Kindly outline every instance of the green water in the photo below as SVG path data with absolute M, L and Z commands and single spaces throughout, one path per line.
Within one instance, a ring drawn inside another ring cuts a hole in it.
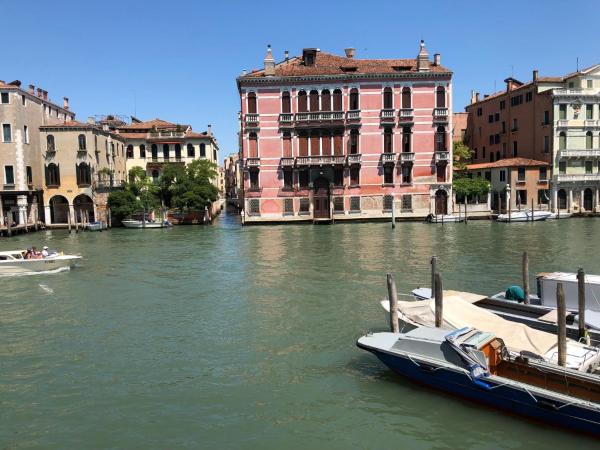
M 356 348 L 355 340 L 366 331 L 386 329 L 386 317 L 378 302 L 386 295 L 385 272 L 394 272 L 400 293 L 429 282 L 429 256 L 437 253 L 445 287 L 491 294 L 520 279 L 521 251 L 530 251 L 531 273 L 552 270 L 574 271 L 580 263 L 591 273 L 600 273 L 597 239 L 600 223 L 598 219 L 574 219 L 531 224 L 498 224 L 485 221 L 447 225 L 400 223 L 394 231 L 385 223 L 339 224 L 332 226 L 297 225 L 241 228 L 233 216 L 223 215 L 213 226 L 176 228 L 168 230 L 115 230 L 99 233 L 44 232 L 0 240 L 0 250 L 43 245 L 85 255 L 80 267 L 64 273 L 0 279 L 0 448 L 137 448 L 348 449 L 561 448 L 561 444 L 580 449 L 597 447 L 597 442 L 484 408 L 413 385 L 388 370 L 373 356 Z

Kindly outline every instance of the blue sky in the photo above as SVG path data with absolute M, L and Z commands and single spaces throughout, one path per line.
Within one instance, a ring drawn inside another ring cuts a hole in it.
M 243 69 L 261 68 L 268 42 L 272 44 L 276 60 L 281 60 L 286 49 L 293 55 L 300 54 L 303 47 L 317 47 L 325 51 L 342 54 L 345 47 L 356 47 L 358 58 L 411 58 L 417 55 L 419 39 L 425 39 L 430 54 L 442 53 L 442 64 L 454 71 L 454 109 L 461 112 L 468 101 L 471 88 L 487 93 L 503 88 L 503 79 L 512 74 L 516 79 L 529 80 L 533 69 L 540 69 L 540 76 L 559 75 L 575 70 L 578 56 L 580 68 L 600 62 L 600 49 L 597 23 L 600 12 L 600 2 L 588 2 L 586 11 L 581 8 L 568 8 L 564 1 L 425 1 L 415 2 L 387 1 L 305 1 L 301 2 L 223 0 L 215 2 L 169 1 L 18 1 L 0 0 L 0 38 L 3 44 L 0 80 L 20 79 L 25 85 L 32 83 L 47 90 L 51 98 L 60 103 L 65 95 L 71 99 L 71 106 L 80 120 L 95 114 L 135 114 L 142 119 L 158 117 L 175 122 L 191 124 L 196 131 L 203 131 L 210 122 L 220 143 L 221 157 L 236 151 L 237 115 L 239 101 L 235 79 Z

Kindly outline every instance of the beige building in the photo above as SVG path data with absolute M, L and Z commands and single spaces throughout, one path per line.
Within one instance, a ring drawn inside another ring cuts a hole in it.
M 239 206 L 239 196 L 241 188 L 241 173 L 240 169 L 239 156 L 236 152 L 228 156 L 224 161 L 225 192 L 225 196 L 227 203 Z
M 59 225 L 89 222 L 97 220 L 107 223 L 107 199 L 109 190 L 113 187 L 118 187 L 126 179 L 125 144 L 123 137 L 110 131 L 107 126 L 102 127 L 92 123 L 84 123 L 72 121 L 40 126 L 44 176 L 43 191 L 46 225 Z
M 21 82 L 17 80 L 9 83 L 0 80 L 0 125 L 2 129 L 0 139 L 0 229 L 5 227 L 8 221 L 19 227 L 31 226 L 44 218 L 42 204 L 44 177 L 43 165 L 41 155 L 44 150 L 40 142 L 39 126 L 60 122 L 67 122 L 74 119 L 75 114 L 69 110 L 68 99 L 64 98 L 62 107 L 49 100 L 48 92 L 30 84 L 27 90 L 21 89 Z

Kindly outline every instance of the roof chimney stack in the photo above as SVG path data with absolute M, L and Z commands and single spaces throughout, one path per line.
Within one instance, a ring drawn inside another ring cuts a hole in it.
M 41 88 L 37 88 L 37 97 L 41 98 L 42 96 L 42 90 Z
M 87 121 L 88 124 L 95 124 L 95 120 L 93 116 L 88 116 Z
M 248 75 L 247 74 L 247 70 L 245 69 L 244 68 L 242 72 L 242 76 Z
M 30 83 L 28 91 L 30 93 L 28 94 L 35 95 L 35 87 L 32 83 L 31 85 Z
M 207 127 L 207 131 L 209 136 L 212 136 L 212 128 L 211 124 L 208 124 Z
M 538 81 L 538 70 L 536 69 L 534 70 L 533 71 L 533 80 L 534 82 Z
M 354 58 L 355 52 L 355 48 L 345 48 L 344 50 L 347 58 Z
M 480 94 L 481 93 L 477 92 L 475 94 L 475 101 L 478 102 L 480 101 Z
M 43 99 L 45 100 L 48 100 L 48 92 L 45 90 L 42 91 L 43 95 Z
M 65 97 L 63 97 L 63 109 L 68 110 L 69 108 L 69 98 Z
M 436 66 L 440 66 L 441 64 L 441 57 L 440 53 L 435 53 L 434 56 L 434 65 Z
M 289 51 L 287 50 L 286 49 L 284 53 L 285 61 L 288 61 L 289 59 Z
M 417 69 L 419 72 L 430 71 L 430 64 L 429 57 L 428 53 L 426 49 L 424 40 L 420 40 L 420 49 L 417 58 Z
M 271 45 L 269 44 L 267 49 L 267 53 L 264 60 L 264 71 L 266 76 L 274 76 L 275 74 L 275 61 L 272 54 Z

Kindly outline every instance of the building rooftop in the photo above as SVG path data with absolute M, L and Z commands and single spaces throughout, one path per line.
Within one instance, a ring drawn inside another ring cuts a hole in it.
M 157 118 L 151 120 L 145 121 L 140 121 L 137 119 L 133 118 L 132 123 L 129 125 L 120 126 L 119 129 L 122 130 L 149 130 L 153 128 L 164 130 L 169 130 L 179 128 L 183 131 L 191 128 L 190 125 L 182 124 L 177 124 L 170 122 Z
M 501 159 L 494 162 L 479 163 L 466 165 L 466 170 L 477 170 L 495 168 L 523 167 L 528 167 L 549 166 L 550 164 L 546 162 L 530 159 L 517 157 L 515 158 L 511 158 Z

